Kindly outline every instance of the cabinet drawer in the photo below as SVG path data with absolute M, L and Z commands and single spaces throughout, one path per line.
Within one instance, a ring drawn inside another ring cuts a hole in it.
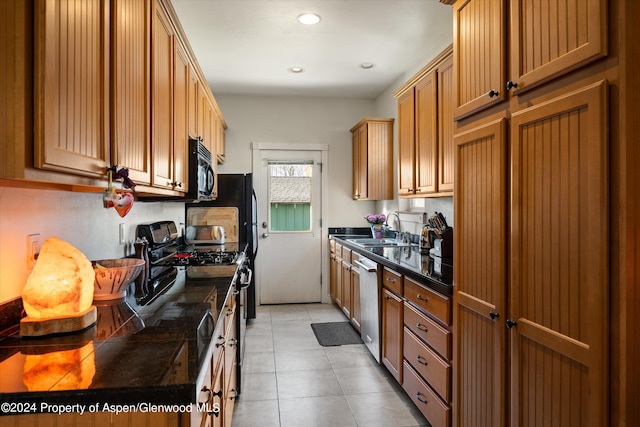
M 424 344 L 406 328 L 404 328 L 403 356 L 438 394 L 448 403 L 451 399 L 451 366 L 443 360 L 434 352 Z
M 397 295 L 402 296 L 403 294 L 403 288 L 402 275 L 384 267 L 383 272 L 383 286 L 397 294 Z
M 449 427 L 451 424 L 451 409 L 437 395 L 420 377 L 406 360 L 403 363 L 404 374 L 403 388 L 421 412 L 433 427 Z
M 404 307 L 404 325 L 408 328 L 417 336 L 424 341 L 443 357 L 447 360 L 451 360 L 452 356 L 451 337 L 451 332 L 436 323 L 410 304 L 405 302 Z
M 352 250 L 345 247 L 343 247 L 342 250 L 342 255 L 343 261 L 344 261 L 349 264 L 353 263 L 351 258 L 352 254 Z
M 341 244 L 337 243 L 335 245 L 335 254 L 338 258 L 342 258 L 342 253 L 343 247 Z
M 447 325 L 451 325 L 451 299 L 434 291 L 433 291 L 409 278 L 404 279 L 405 298 L 417 306 L 428 312 L 443 322 Z

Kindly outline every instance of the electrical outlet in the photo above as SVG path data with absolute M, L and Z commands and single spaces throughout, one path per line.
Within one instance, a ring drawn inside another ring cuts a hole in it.
M 40 235 L 41 234 L 37 233 L 27 235 L 27 269 L 33 269 L 35 265 L 38 255 L 40 251 Z
M 126 243 L 125 234 L 125 225 L 124 223 L 120 223 L 119 226 L 119 243 L 120 245 L 124 245 Z

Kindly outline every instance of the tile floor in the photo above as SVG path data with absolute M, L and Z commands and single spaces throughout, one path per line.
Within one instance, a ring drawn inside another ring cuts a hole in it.
M 394 426 L 430 426 L 419 412 L 399 385 L 382 365 L 378 364 L 364 345 L 348 345 L 332 347 L 322 347 L 318 343 L 309 324 L 316 322 L 345 321 L 346 317 L 334 304 L 295 304 L 285 305 L 258 306 L 257 317 L 248 324 L 242 393 L 234 406 L 233 427 L 266 426 L 300 427 L 323 426 Z

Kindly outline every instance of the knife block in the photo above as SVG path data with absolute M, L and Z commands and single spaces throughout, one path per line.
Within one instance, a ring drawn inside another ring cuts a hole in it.
M 453 257 L 453 229 L 450 227 L 446 227 L 444 231 L 438 231 L 440 235 L 440 239 L 436 236 L 433 242 L 431 253 L 435 256 L 437 256 L 445 258 L 449 258 Z M 433 233 L 435 236 L 435 231 Z

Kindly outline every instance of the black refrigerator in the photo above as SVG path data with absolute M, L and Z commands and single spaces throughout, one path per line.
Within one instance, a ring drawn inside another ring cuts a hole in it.
M 186 211 L 190 207 L 238 207 L 239 223 L 238 241 L 248 244 L 246 254 L 249 260 L 249 266 L 253 272 L 251 282 L 247 289 L 246 314 L 248 320 L 256 317 L 256 310 L 255 259 L 258 249 L 257 201 L 253 185 L 252 174 L 218 174 L 216 177 L 218 181 L 218 195 L 216 200 L 187 204 Z

